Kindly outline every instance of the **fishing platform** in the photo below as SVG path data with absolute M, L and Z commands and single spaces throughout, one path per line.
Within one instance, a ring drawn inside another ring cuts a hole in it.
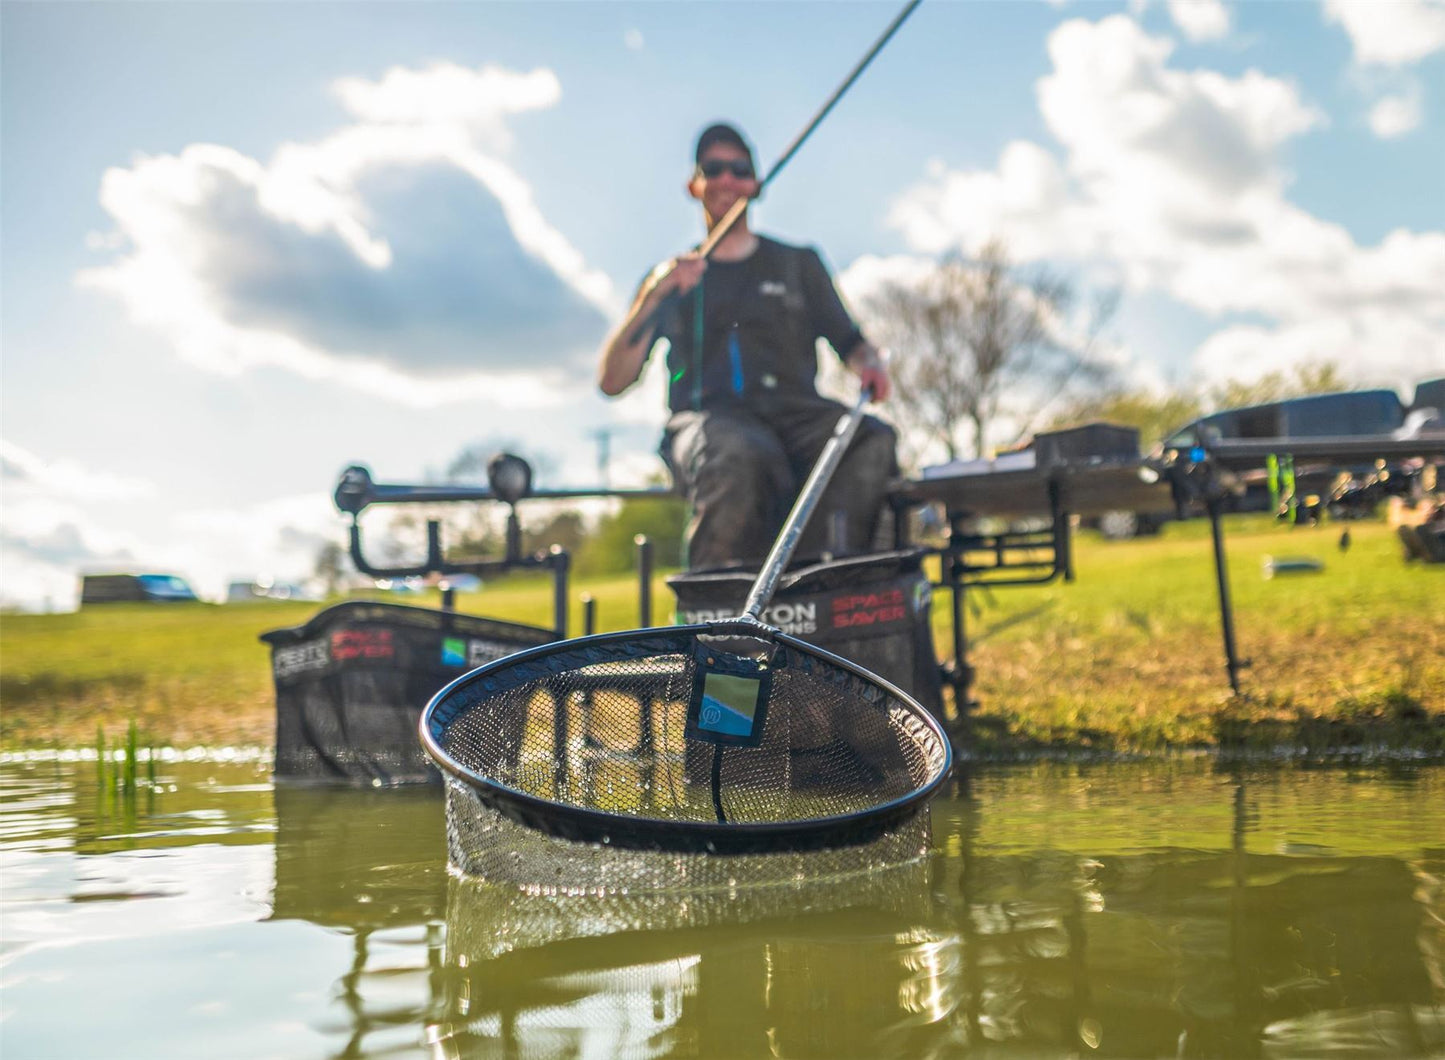
M 1169 519 L 1205 518 L 1209 523 L 1224 665 L 1230 689 L 1238 694 L 1245 662 L 1237 649 L 1223 516 L 1239 510 L 1365 510 L 1386 496 L 1440 496 L 1445 436 L 1438 414 L 1420 417 L 1401 404 L 1399 425 L 1387 433 L 1225 437 L 1223 412 L 1188 425 L 1152 454 L 1141 453 L 1134 429 L 1101 422 L 1037 435 L 1027 447 L 986 460 L 953 462 L 895 482 L 889 494 L 895 537 L 886 551 L 824 557 L 786 570 L 762 620 L 877 674 L 923 705 L 966 753 L 967 715 L 975 706 L 966 601 L 968 594 L 1073 579 L 1075 527 L 1114 513 L 1129 512 L 1148 526 Z M 350 556 L 358 571 L 376 578 L 492 576 L 513 570 L 545 571 L 551 575 L 551 624 L 527 625 L 456 613 L 453 594 L 444 589 L 441 609 L 352 601 L 328 608 L 305 625 L 269 633 L 278 698 L 277 776 L 381 784 L 437 778 L 414 738 L 421 709 L 432 692 L 484 662 L 567 638 L 570 624 L 570 557 L 559 547 L 524 553 L 518 511 L 520 504 L 588 498 L 677 499 L 671 489 L 535 489 L 526 460 L 502 453 L 488 466 L 488 485 L 379 484 L 362 465 L 346 469 L 333 493 L 338 510 L 350 516 Z M 427 519 L 425 556 L 413 564 L 380 564 L 367 554 L 361 517 L 379 505 L 499 504 L 507 507 L 504 554 L 480 559 L 453 556 L 443 543 L 440 519 Z M 679 622 L 713 622 L 741 614 L 752 571 L 681 572 L 668 578 Z M 653 627 L 653 545 L 639 535 L 635 559 L 639 627 Z M 941 659 L 934 652 L 930 621 L 935 591 L 949 596 L 949 641 Z M 1288 402 L 1280 402 L 1272 420 L 1254 411 L 1253 422 L 1288 428 Z M 596 602 L 584 598 L 581 627 L 587 636 L 597 630 Z M 1439 399 L 1444 380 L 1421 384 L 1416 400 Z

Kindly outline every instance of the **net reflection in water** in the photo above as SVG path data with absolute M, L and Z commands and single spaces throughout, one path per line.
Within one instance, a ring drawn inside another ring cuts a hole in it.
M 488 851 L 471 875 L 453 872 L 449 887 L 446 936 L 447 1014 L 431 1031 L 440 1055 L 605 1055 L 611 1057 L 796 1055 L 837 1057 L 928 1056 L 957 1036 L 962 981 L 960 944 L 940 916 L 926 817 L 864 846 L 807 853 L 712 855 L 620 850 L 548 837 L 477 806 L 485 846 L 469 839 L 469 849 Z M 469 790 L 458 784 L 450 797 L 465 797 Z

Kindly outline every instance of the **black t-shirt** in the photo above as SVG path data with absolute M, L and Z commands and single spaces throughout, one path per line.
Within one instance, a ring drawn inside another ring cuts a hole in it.
M 813 393 L 817 367 L 815 339 L 824 337 L 841 358 L 863 338 L 842 302 L 825 265 L 814 248 L 795 247 L 760 236 L 758 247 L 748 258 L 735 262 L 710 261 L 701 285 L 663 316 L 656 338 L 668 339 L 669 407 L 674 411 L 747 401 L 750 396 L 770 391 Z M 702 308 L 701 346 L 699 351 L 697 317 L 699 304 Z

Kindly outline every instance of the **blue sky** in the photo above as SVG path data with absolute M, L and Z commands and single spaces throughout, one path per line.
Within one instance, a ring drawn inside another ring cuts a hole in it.
M 556 484 L 595 481 L 595 431 L 611 428 L 618 477 L 647 475 L 664 402 L 656 371 L 620 402 L 605 402 L 592 385 L 592 352 L 647 268 L 700 238 L 698 211 L 682 193 L 693 136 L 722 116 L 742 124 L 767 167 L 898 10 L 895 4 L 4 3 L 1 28 L 0 194 L 3 372 L 0 411 L 4 602 L 57 608 L 73 603 L 76 571 L 120 564 L 177 571 L 215 594 L 230 577 L 303 574 L 320 543 L 343 530 L 328 498 L 341 467 L 363 461 L 383 480 L 418 479 L 476 441 L 505 438 L 549 459 Z M 755 208 L 757 228 L 821 248 L 852 300 L 930 257 L 1002 236 L 1022 262 L 1050 262 L 1089 286 L 1123 290 L 1108 353 L 1140 383 L 1194 383 L 1330 358 L 1357 384 L 1402 386 L 1445 369 L 1445 4 L 1432 0 L 1286 2 L 929 3 L 916 13 Z

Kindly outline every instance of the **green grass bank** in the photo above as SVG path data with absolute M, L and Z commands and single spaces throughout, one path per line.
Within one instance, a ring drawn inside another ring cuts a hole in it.
M 1107 543 L 1086 532 L 1076 539 L 1076 582 L 969 594 L 968 624 L 979 708 L 968 716 L 969 743 L 988 757 L 1059 751 L 1154 752 L 1195 747 L 1318 752 L 1363 746 L 1445 754 L 1445 567 L 1405 563 L 1393 531 L 1379 521 L 1350 524 L 1351 548 L 1338 548 L 1341 524 L 1291 529 L 1257 517 L 1230 519 L 1227 540 L 1240 654 L 1249 660 L 1239 697 L 1230 696 L 1224 663 L 1207 523 L 1172 524 L 1157 538 Z M 111 605 L 63 615 L 6 615 L 0 618 L 0 748 L 92 747 L 98 725 L 113 743 L 135 719 L 144 744 L 177 746 L 270 745 L 274 722 L 274 698 L 263 631 L 304 622 L 320 605 L 276 602 L 238 605 Z M 550 586 L 538 577 L 511 577 L 459 598 L 460 610 L 546 625 L 550 620 Z M 597 598 L 600 629 L 630 628 L 638 622 L 633 578 L 573 579 L 573 634 L 580 633 L 582 591 Z M 1313 557 L 1325 563 L 1321 573 L 1264 577 L 1268 556 Z M 934 630 L 939 646 L 948 643 L 947 593 L 935 597 Z M 671 613 L 672 597 L 659 576 L 654 599 L 658 620 Z M 434 606 L 434 594 L 404 600 Z

